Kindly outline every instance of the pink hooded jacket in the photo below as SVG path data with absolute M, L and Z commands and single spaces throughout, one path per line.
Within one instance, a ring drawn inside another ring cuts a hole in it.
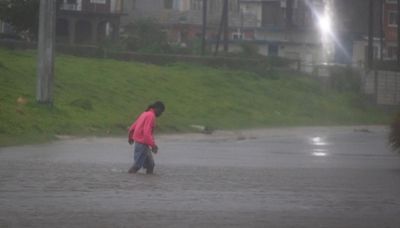
M 134 141 L 139 143 L 148 145 L 151 147 L 155 147 L 155 143 L 153 135 L 153 130 L 155 126 L 155 123 L 156 117 L 154 109 L 150 109 L 149 111 L 146 111 L 141 114 L 131 126 L 129 129 L 129 139 L 134 140 Z

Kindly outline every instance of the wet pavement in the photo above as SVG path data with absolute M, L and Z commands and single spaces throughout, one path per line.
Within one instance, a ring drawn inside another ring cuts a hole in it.
M 400 228 L 400 155 L 394 153 L 386 146 L 387 129 L 383 127 L 317 127 L 313 128 L 291 128 L 243 131 L 239 132 L 217 132 L 211 135 L 194 134 L 157 136 L 160 151 L 155 157 L 155 175 L 148 176 L 142 173 L 134 175 L 126 173 L 132 163 L 132 151 L 125 138 L 94 138 L 61 140 L 48 144 L 0 148 L 0 227 L 192 227 L 322 227 Z

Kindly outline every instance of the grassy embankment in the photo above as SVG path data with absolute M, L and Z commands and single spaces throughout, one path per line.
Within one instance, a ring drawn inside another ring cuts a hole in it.
M 29 143 L 52 139 L 56 135 L 122 135 L 133 120 L 147 105 L 155 100 L 163 100 L 168 108 L 163 116 L 158 120 L 159 132 L 184 132 L 192 130 L 190 124 L 203 125 L 218 129 L 226 129 L 277 126 L 378 124 L 388 123 L 392 115 L 363 105 L 362 98 L 356 93 L 341 93 L 323 88 L 316 82 L 308 77 L 275 72 L 262 76 L 249 72 L 212 68 L 187 64 L 178 64 L 163 66 L 103 59 L 95 59 L 58 55 L 56 59 L 54 97 L 54 107 L 39 105 L 35 102 L 36 84 L 36 54 L 31 51 L 15 51 L 0 49 L 0 145 L 8 145 L 18 143 Z M 26 98 L 27 103 L 22 102 L 16 103 L 19 97 Z

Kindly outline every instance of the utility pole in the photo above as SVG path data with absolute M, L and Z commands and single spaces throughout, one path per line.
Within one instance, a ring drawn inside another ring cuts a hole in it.
M 38 49 L 38 54 L 37 77 L 37 85 L 36 96 L 37 102 L 51 105 L 53 101 L 53 97 L 54 65 L 54 45 L 55 39 L 56 5 L 56 1 L 52 0 L 40 0 L 39 17 L 39 26 Z
M 374 13 L 374 0 L 369 0 L 369 9 L 368 28 L 368 58 L 367 60 L 368 68 L 371 69 L 373 68 L 373 31 Z
M 202 39 L 201 50 L 201 54 L 203 55 L 205 54 L 206 42 L 207 23 L 207 0 L 203 0 L 203 12 L 202 33 Z
M 228 53 L 229 46 L 229 21 L 228 0 L 224 0 L 224 13 L 225 11 L 224 18 L 224 52 L 227 53 Z
M 223 28 L 225 24 L 224 20 L 226 19 L 225 14 L 227 13 L 226 10 L 225 6 L 225 2 L 224 1 L 224 5 L 222 9 L 222 13 L 219 27 L 218 32 L 215 51 L 214 53 L 214 57 L 215 55 L 216 57 L 219 50 L 219 44 L 221 39 L 221 35 Z
M 384 60 L 383 59 L 383 55 L 384 41 L 384 4 L 385 0 L 380 0 L 379 3 L 380 7 L 379 9 L 380 13 L 379 17 L 380 37 L 380 61 Z
M 400 64 L 400 0 L 397 0 L 397 16 L 398 14 L 397 23 L 397 62 L 399 66 Z
M 287 3 L 286 8 L 286 25 L 288 30 L 291 30 L 293 26 L 293 0 L 287 0 L 286 3 Z

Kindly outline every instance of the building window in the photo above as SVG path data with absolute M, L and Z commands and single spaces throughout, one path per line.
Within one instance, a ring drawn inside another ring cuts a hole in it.
M 164 0 L 164 8 L 167 9 L 173 9 L 173 0 Z
M 397 26 L 398 14 L 396 11 L 389 11 L 388 15 L 389 15 L 388 25 L 391 26 Z
M 59 6 L 61 10 L 69 10 L 73 11 L 80 10 L 81 8 L 79 2 L 76 0 L 63 0 L 65 1 L 61 1 L 61 2 L 60 6 Z
M 397 58 L 397 47 L 388 47 L 388 56 L 390 59 L 394 59 Z
M 90 3 L 99 4 L 106 4 L 106 0 L 90 0 Z
M 220 13 L 222 12 L 223 2 L 221 1 L 217 1 L 213 0 L 215 1 L 208 1 L 208 10 L 210 13 L 211 14 L 216 13 L 214 12 Z
M 132 0 L 132 10 L 135 10 L 136 8 L 136 0 Z
M 228 1 L 229 11 L 230 12 L 236 15 L 240 12 L 240 9 L 238 1 Z
M 285 16 L 280 9 L 280 3 L 278 2 L 263 2 L 262 7 L 262 14 L 261 23 L 263 27 L 278 28 L 279 28 L 283 25 L 285 21 L 284 18 Z
M 239 32 L 235 32 L 233 33 L 232 34 L 232 39 L 235 40 L 243 40 L 243 33 Z
M 182 5 L 180 0 L 165 0 L 163 1 L 164 5 L 164 9 L 169 9 L 180 10 L 182 9 Z
M 201 10 L 202 8 L 202 2 L 204 1 L 200 0 L 191 0 L 191 1 L 190 9 L 193 10 Z

